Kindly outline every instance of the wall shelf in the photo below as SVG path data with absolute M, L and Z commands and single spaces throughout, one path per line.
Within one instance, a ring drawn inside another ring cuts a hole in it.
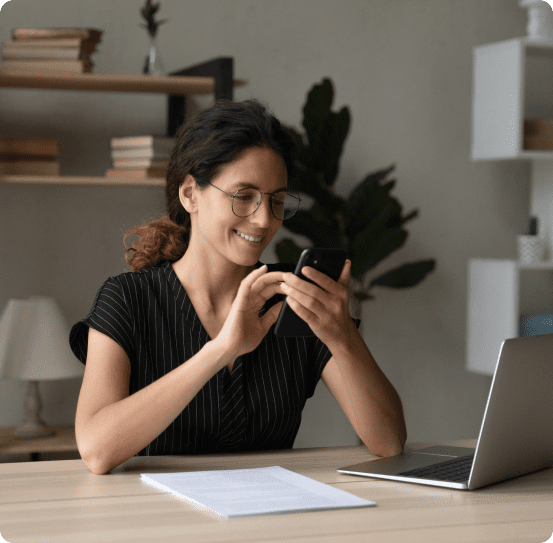
M 0 176 L 0 183 L 25 184 L 60 185 L 106 185 L 129 186 L 135 187 L 144 186 L 165 186 L 165 178 L 159 178 L 130 179 L 118 178 L 98 177 L 76 176 L 35 176 L 13 175 Z
M 0 87 L 15 88 L 91 91 L 124 92 L 157 93 L 173 95 L 190 95 L 213 94 L 215 90 L 215 77 L 186 76 L 175 75 L 167 76 L 127 75 L 87 73 L 79 74 L 64 73 L 56 74 L 8 74 L 0 70 Z M 234 80 L 234 87 L 242 86 L 247 84 L 247 80 Z
M 511 260 L 474 259 L 469 261 L 469 294 L 467 320 L 467 369 L 472 372 L 490 375 L 494 372 L 501 343 L 508 338 L 518 337 L 520 316 L 532 314 L 553 314 L 553 262 L 531 265 L 527 265 Z
M 553 100 L 551 100 L 551 81 L 553 81 L 553 40 L 534 41 L 525 37 L 479 46 L 474 49 L 473 57 L 472 160 L 480 160 L 553 158 L 553 150 L 538 151 L 524 150 L 524 120 L 530 118 L 553 118 Z
M 12 74 L 4 72 L 0 69 L 0 88 L 63 90 L 111 92 L 156 93 L 167 95 L 167 136 L 173 137 L 186 117 L 186 97 L 192 95 L 213 94 L 215 99 L 233 99 L 233 89 L 248 84 L 246 80 L 235 80 L 233 76 L 234 70 L 233 57 L 218 57 L 205 62 L 173 72 L 166 76 L 126 75 L 91 73 L 62 73 Z
M 233 59 L 229 57 L 219 57 L 172 73 L 166 76 L 157 76 L 126 74 L 74 73 L 58 73 L 14 74 L 3 72 L 0 68 L 0 88 L 112 92 L 152 93 L 165 94 L 168 98 L 167 121 L 167 135 L 173 137 L 186 116 L 186 96 L 213 94 L 215 99 L 233 99 L 233 88 L 249 84 L 246 80 L 233 78 Z M 165 186 L 165 178 L 132 179 L 83 176 L 52 176 L 0 175 L 0 183 L 58 185 L 112 185 L 133 187 L 142 186 Z

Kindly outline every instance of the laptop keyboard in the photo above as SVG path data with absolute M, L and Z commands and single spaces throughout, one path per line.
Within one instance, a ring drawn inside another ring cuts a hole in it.
M 433 479 L 451 482 L 463 482 L 468 481 L 473 461 L 474 453 L 469 455 L 456 458 L 428 466 L 407 471 L 398 474 L 398 475 L 429 479 Z

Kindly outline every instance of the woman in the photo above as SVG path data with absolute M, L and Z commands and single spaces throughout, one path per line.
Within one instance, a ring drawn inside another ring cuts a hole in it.
M 70 346 L 86 367 L 76 413 L 76 438 L 82 458 L 93 473 L 104 474 L 134 455 L 187 454 L 248 450 L 292 448 L 301 420 L 301 412 L 321 377 L 370 451 L 381 456 L 401 453 L 406 435 L 400 399 L 373 359 L 349 314 L 347 289 L 351 263 L 348 259 L 337 282 L 308 267 L 303 271 L 316 285 L 294 277 L 293 266 L 281 264 L 262 265 L 259 258 L 285 219 L 296 213 L 299 196 L 286 188 L 292 166 L 294 144 L 287 130 L 255 100 L 242 102 L 218 102 L 181 127 L 167 173 L 166 193 L 168 218 L 130 231 L 141 236 L 140 242 L 127 251 L 127 260 L 135 270 L 107 279 L 98 292 L 89 315 L 71 328 Z M 286 294 L 292 308 L 312 327 L 315 338 L 280 338 L 271 332 Z

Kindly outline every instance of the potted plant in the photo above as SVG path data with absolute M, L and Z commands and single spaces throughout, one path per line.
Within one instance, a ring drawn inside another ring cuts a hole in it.
M 313 198 L 314 204 L 307 210 L 300 210 L 283 225 L 294 233 L 309 238 L 315 247 L 332 247 L 345 249 L 352 263 L 350 288 L 354 317 L 360 318 L 362 302 L 375 298 L 370 291 L 376 286 L 398 289 L 413 287 L 422 281 L 436 267 L 435 259 L 429 259 L 408 263 L 372 278 L 369 273 L 384 259 L 405 244 L 408 234 L 403 225 L 418 216 L 418 209 L 403 216 L 401 204 L 390 193 L 396 181 L 390 178 L 394 165 L 369 174 L 355 187 L 347 198 L 337 195 L 332 189 L 338 174 L 340 156 L 349 130 L 350 116 L 348 108 L 344 107 L 338 112 L 331 111 L 334 94 L 332 81 L 326 77 L 321 83 L 314 85 L 308 94 L 303 110 L 303 124 L 305 135 L 290 127 L 298 148 L 295 172 L 289 182 L 289 188 Z M 276 244 L 275 251 L 280 262 L 296 263 L 303 249 L 291 239 L 284 239 Z

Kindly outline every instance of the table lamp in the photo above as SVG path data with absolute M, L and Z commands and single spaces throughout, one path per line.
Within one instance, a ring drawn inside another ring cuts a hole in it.
M 27 390 L 25 403 L 26 419 L 13 430 L 14 435 L 21 437 L 40 437 L 50 435 L 55 432 L 40 419 L 41 403 L 38 388 L 38 381 L 64 379 L 82 376 L 85 368 L 76 358 L 69 347 L 69 334 L 67 325 L 55 301 L 49 297 L 35 296 L 27 299 L 11 299 L 3 312 L 0 322 L 0 378 L 24 380 L 29 382 Z

